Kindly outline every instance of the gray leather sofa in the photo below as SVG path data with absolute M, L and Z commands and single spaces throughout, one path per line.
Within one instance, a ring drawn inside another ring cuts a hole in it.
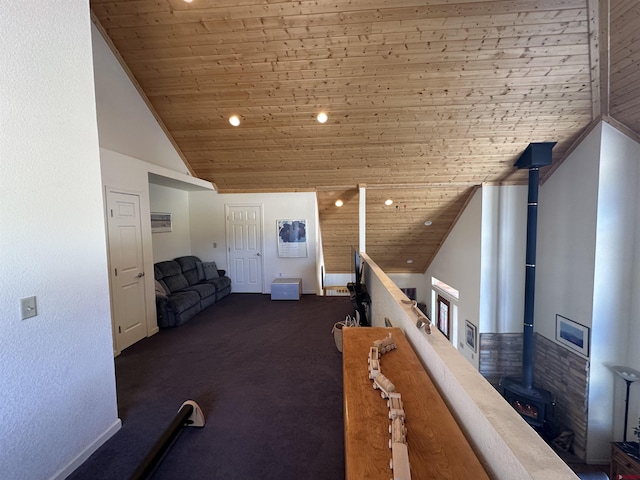
M 224 270 L 218 270 L 213 262 L 202 262 L 197 256 L 183 256 L 170 261 L 157 262 L 154 266 L 154 275 L 156 282 L 156 304 L 159 327 L 175 327 L 181 325 L 192 318 L 198 313 L 231 293 L 231 281 Z

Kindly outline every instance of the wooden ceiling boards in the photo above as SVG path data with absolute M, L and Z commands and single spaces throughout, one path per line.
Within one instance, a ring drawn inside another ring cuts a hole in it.
M 350 271 L 350 247 L 357 244 L 357 184 L 367 184 L 366 246 L 368 254 L 387 272 L 424 272 L 475 187 L 484 184 L 526 184 L 526 172 L 515 170 L 514 162 L 530 142 L 555 141 L 553 170 L 591 123 L 606 114 L 637 133 L 640 129 L 638 95 L 640 49 L 634 27 L 640 12 L 636 0 L 488 0 L 353 0 L 348 2 L 247 0 L 140 0 L 124 1 L 90 0 L 94 21 L 111 43 L 194 175 L 214 183 L 220 192 L 317 191 L 326 271 Z M 355 192 L 356 210 L 346 204 L 338 215 L 331 194 Z M 234 114 L 240 116 L 241 126 L 232 128 L 227 119 Z M 329 114 L 325 125 L 315 121 L 320 110 Z M 379 203 L 388 197 L 397 201 L 391 208 Z

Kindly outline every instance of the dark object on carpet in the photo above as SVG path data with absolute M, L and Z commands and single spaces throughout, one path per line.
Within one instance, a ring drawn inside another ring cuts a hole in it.
M 195 400 L 203 410 L 207 424 L 204 429 L 185 429 L 152 478 L 156 480 L 171 479 L 319 479 L 344 479 L 344 447 L 342 385 L 342 355 L 336 350 L 331 331 L 333 324 L 354 311 L 348 297 L 321 297 L 306 295 L 298 302 L 272 302 L 266 294 L 232 294 L 224 301 L 204 310 L 178 329 L 167 329 L 130 347 L 115 359 L 119 414 L 124 426 L 78 469 L 68 479 L 112 480 L 129 478 L 183 401 L 188 398 Z
M 137 468 L 130 480 L 144 480 L 149 479 L 173 444 L 185 428 L 189 426 L 203 428 L 205 424 L 205 418 L 200 408 L 197 403 L 191 400 L 187 400 L 183 404 L 177 414 L 164 432 L 158 439 L 152 448 Z
M 563 430 L 553 441 L 553 445 L 558 449 L 564 452 L 568 452 L 572 444 L 574 436 L 573 432 L 569 430 Z

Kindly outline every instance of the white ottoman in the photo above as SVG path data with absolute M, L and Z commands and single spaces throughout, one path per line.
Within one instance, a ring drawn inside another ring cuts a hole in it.
M 271 284 L 271 300 L 300 300 L 302 293 L 302 283 L 301 278 L 275 278 Z

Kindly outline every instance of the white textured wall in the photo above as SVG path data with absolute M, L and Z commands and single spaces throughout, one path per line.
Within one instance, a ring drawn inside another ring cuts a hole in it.
M 433 276 L 459 291 L 457 318 L 457 336 L 453 340 L 460 351 L 473 365 L 478 366 L 479 356 L 468 348 L 464 341 L 465 319 L 478 326 L 478 334 L 485 332 L 507 332 L 522 331 L 524 304 L 524 270 L 526 233 L 527 186 L 485 186 L 477 190 L 425 274 L 428 283 Z
M 634 267 L 636 219 L 640 154 L 640 145 L 607 124 L 603 122 L 599 171 L 599 185 L 597 201 L 597 215 L 592 330 L 587 453 L 587 459 L 593 461 L 608 458 L 610 440 L 622 440 L 624 402 L 623 381 L 616 379 L 607 365 L 612 363 L 631 366 L 640 371 L 640 364 L 629 364 L 627 352 L 637 348 L 637 341 L 631 340 L 632 324 L 638 322 L 637 311 L 632 310 Z M 629 434 L 631 439 L 633 426 L 637 426 L 638 418 L 637 412 L 630 409 Z M 612 395 L 612 384 L 617 386 L 618 395 Z M 620 426 L 613 430 L 612 423 Z
M 640 370 L 640 350 L 637 346 L 637 339 L 640 339 L 640 316 L 634 313 L 640 311 L 640 275 L 640 208 L 635 209 L 635 230 L 634 239 L 632 243 L 634 249 L 633 258 L 633 267 L 631 313 L 629 317 L 630 326 L 627 338 L 628 342 L 626 350 L 626 359 L 624 365 L 628 365 Z M 629 411 L 630 425 L 637 426 L 640 415 L 640 385 L 636 382 L 633 386 L 633 396 L 630 400 L 630 407 Z M 636 193 L 635 205 L 640 205 L 640 187 Z M 636 175 L 635 184 L 640 186 L 640 168 Z M 613 409 L 621 412 L 621 407 L 617 406 Z M 640 157 L 636 160 L 640 163 Z
M 207 261 L 215 261 L 220 268 L 228 270 L 226 232 L 225 205 L 252 204 L 262 205 L 264 218 L 263 239 L 264 248 L 263 255 L 263 274 L 264 278 L 263 293 L 270 293 L 271 281 L 282 273 L 282 277 L 301 277 L 303 282 L 303 293 L 308 294 L 317 293 L 316 258 L 317 246 L 316 197 L 314 192 L 266 194 L 220 194 L 213 192 L 190 192 L 190 205 L 191 217 L 198 220 L 192 222 L 191 231 L 192 253 Z M 307 219 L 307 258 L 279 258 L 277 251 L 277 234 L 276 223 L 277 219 Z M 213 242 L 217 242 L 217 249 L 213 248 Z
M 172 232 L 152 233 L 153 263 L 166 260 L 171 260 L 177 257 L 191 254 L 189 198 L 189 192 L 165 186 L 150 184 L 149 188 L 150 206 L 151 212 L 163 212 L 172 214 Z M 199 223 L 201 219 L 195 219 L 193 223 Z
M 535 330 L 551 340 L 555 339 L 555 321 L 557 313 L 587 326 L 591 326 L 596 233 L 596 209 L 598 193 L 598 167 L 600 147 L 600 128 L 596 128 L 587 137 L 540 188 L 539 198 L 535 317 Z
M 0 291 L 1 326 L 0 331 L 0 422 L 3 434 L 0 438 L 0 479 L 42 479 L 64 474 L 118 429 L 107 272 L 106 247 L 93 84 L 89 10 L 88 1 L 54 0 L 45 2 L 5 1 L 0 12 L 0 163 Z M 36 295 L 38 316 L 24 321 L 20 319 L 19 298 Z
M 226 226 L 224 202 L 218 192 L 191 192 L 189 196 L 190 213 L 195 220 L 192 224 L 191 237 L 191 246 L 192 254 L 198 256 L 204 261 L 215 261 L 218 268 L 228 270 L 226 234 Z M 215 242 L 216 248 L 212 247 Z
M 464 345 L 465 319 L 478 326 L 480 319 L 481 246 L 481 222 L 482 194 L 481 190 L 477 190 L 472 199 L 452 230 L 425 274 L 430 289 L 432 276 L 460 291 L 458 302 L 452 300 L 452 309 L 455 302 L 457 306 L 457 324 L 453 325 L 456 319 L 452 317 L 452 341 L 469 361 L 477 367 L 479 356 Z M 428 305 L 429 312 L 433 312 L 434 306 L 429 298 Z M 462 340 L 462 346 L 458 345 Z
M 628 354 L 634 350 L 633 333 L 639 331 L 634 317 L 638 272 L 636 236 L 638 217 L 637 210 L 640 145 L 603 122 L 593 130 L 540 189 L 535 325 L 538 332 L 554 341 L 557 313 L 591 329 L 587 447 L 587 461 L 593 463 L 609 461 L 609 442 L 622 438 L 622 413 L 624 409 L 624 383 L 615 378 L 608 365 L 623 364 L 640 370 L 639 359 Z M 630 415 L 630 428 L 637 422 L 638 403 L 634 403 Z
M 594 288 L 594 270 L 596 235 L 596 210 L 598 194 L 598 168 L 600 152 L 600 127 L 596 127 L 541 187 L 539 193 L 538 240 L 535 311 L 535 331 L 555 342 L 556 314 L 562 315 L 591 328 Z M 587 439 L 587 461 L 595 460 L 589 453 L 589 439 Z M 604 452 L 597 459 L 606 461 L 608 453 Z M 595 405 L 590 405 L 588 410 L 599 408 Z
M 481 302 L 480 332 L 500 333 L 522 332 L 524 315 L 524 289 L 526 246 L 527 200 L 528 187 L 524 186 L 483 186 L 482 193 Z
M 417 301 L 426 304 L 430 314 L 431 312 L 430 295 L 431 287 L 431 283 L 424 274 L 402 274 L 397 273 L 393 274 L 388 274 L 391 280 L 400 288 L 417 288 Z
M 187 168 L 153 115 L 107 45 L 96 27 L 92 25 L 92 33 L 95 79 L 95 90 L 100 147 L 124 154 L 185 174 L 189 173 Z

